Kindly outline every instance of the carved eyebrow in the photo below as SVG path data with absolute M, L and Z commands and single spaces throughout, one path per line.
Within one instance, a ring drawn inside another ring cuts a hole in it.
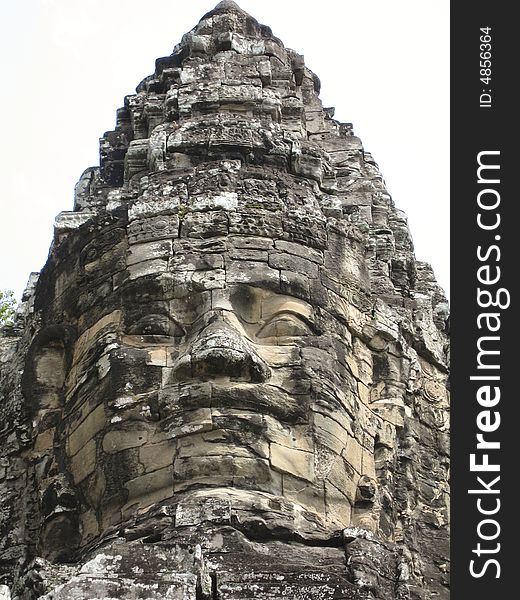
M 164 314 L 156 314 L 152 313 L 145 316 L 129 326 L 128 333 L 131 335 L 144 335 L 143 331 L 146 327 L 163 329 L 163 331 L 160 335 L 165 335 L 168 328 L 168 335 L 184 335 L 185 332 L 183 327 L 178 322 L 168 315 Z
M 284 312 L 294 314 L 312 323 L 314 319 L 314 310 L 309 304 L 296 298 L 292 298 L 272 296 L 272 297 L 266 300 L 262 304 L 262 318 L 267 319 L 274 315 L 283 313 Z
M 278 318 L 285 315 L 296 316 L 300 320 L 310 329 L 312 333 L 316 334 L 320 333 L 316 323 L 312 317 L 305 314 L 292 308 L 283 308 L 280 310 L 276 311 L 269 317 L 265 321 L 262 326 L 262 328 L 267 326 Z
M 256 339 L 270 338 L 299 337 L 311 335 L 320 335 L 321 333 L 313 322 L 306 318 L 306 316 L 296 312 L 288 310 L 281 310 L 270 317 L 266 322 L 262 323 L 256 334 Z

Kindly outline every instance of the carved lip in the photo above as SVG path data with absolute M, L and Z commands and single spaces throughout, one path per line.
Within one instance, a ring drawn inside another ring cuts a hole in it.
M 281 422 L 291 424 L 308 422 L 308 417 L 310 400 L 308 395 L 303 394 L 291 395 L 280 388 L 268 383 L 258 384 L 228 381 L 218 382 L 209 382 L 173 384 L 163 389 L 160 401 L 160 413 L 179 416 L 183 412 L 204 408 L 244 410 L 273 416 Z

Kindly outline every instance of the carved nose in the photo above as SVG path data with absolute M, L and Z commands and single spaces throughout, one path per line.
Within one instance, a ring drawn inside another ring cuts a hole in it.
M 228 377 L 232 380 L 259 383 L 266 381 L 270 376 L 269 368 L 266 364 L 256 353 L 248 341 L 235 329 L 224 321 L 219 320 L 208 325 L 192 343 L 186 352 L 179 358 L 174 366 L 174 377 L 178 380 L 197 379 L 206 381 L 223 377 Z

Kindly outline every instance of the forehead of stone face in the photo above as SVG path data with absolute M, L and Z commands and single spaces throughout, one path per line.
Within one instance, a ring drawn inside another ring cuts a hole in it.
M 169 270 L 189 271 L 185 263 L 191 258 L 194 271 L 226 268 L 221 259 L 247 261 L 257 268 L 269 254 L 268 266 L 280 271 L 303 272 L 313 279 L 317 268 L 343 283 L 364 289 L 368 280 L 364 258 L 365 243 L 359 231 L 345 219 L 330 219 L 322 207 L 325 200 L 315 181 L 291 176 L 269 168 L 244 167 L 237 159 L 199 165 L 183 180 L 165 182 L 162 173 L 148 178 L 139 197 L 129 209 L 130 262 L 134 264 L 156 256 L 161 252 L 161 245 L 139 246 L 145 241 L 170 238 L 174 240 L 173 255 Z M 145 274 L 142 267 L 133 269 L 136 274 Z
M 332 218 L 324 207 L 327 202 L 315 181 L 290 175 L 268 167 L 245 166 L 241 160 L 220 160 L 171 173 L 157 172 L 143 179 L 128 206 L 127 217 L 123 213 L 98 217 L 67 237 L 53 252 L 50 263 L 42 275 L 43 291 L 36 300 L 49 311 L 49 320 L 78 320 L 80 333 L 94 324 L 99 317 L 123 305 L 127 313 L 125 321 L 133 322 L 147 313 L 161 315 L 166 329 L 171 300 L 178 300 L 177 310 L 186 312 L 186 319 L 196 319 L 211 290 L 238 284 L 270 289 L 274 292 L 300 298 L 312 304 L 325 307 L 330 304 L 332 312 L 353 295 L 363 296 L 369 287 L 365 256 L 366 244 L 358 228 L 347 218 Z M 185 300 L 182 308 L 182 298 L 194 293 L 201 294 L 197 302 Z

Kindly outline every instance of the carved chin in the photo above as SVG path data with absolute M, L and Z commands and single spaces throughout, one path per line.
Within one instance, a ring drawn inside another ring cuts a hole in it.
M 103 434 L 104 488 L 96 503 L 108 513 L 122 509 L 122 516 L 185 491 L 221 487 L 254 490 L 279 496 L 283 495 L 283 477 L 295 488 L 313 486 L 315 482 L 314 449 L 310 427 L 309 394 L 291 395 L 274 385 L 225 381 L 216 382 L 173 384 L 162 389 L 158 406 L 159 422 L 119 421 Z M 117 476 L 119 480 L 119 492 L 111 482 Z

